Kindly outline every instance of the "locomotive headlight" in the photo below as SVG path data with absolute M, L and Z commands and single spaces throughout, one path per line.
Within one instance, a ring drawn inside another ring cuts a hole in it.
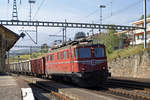
M 83 67 L 80 69 L 83 71 L 85 71 L 85 68 Z
M 107 68 L 103 67 L 101 68 L 105 70 Z

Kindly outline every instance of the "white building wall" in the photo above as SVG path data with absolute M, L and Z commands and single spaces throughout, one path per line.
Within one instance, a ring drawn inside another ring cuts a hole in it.
M 137 29 L 139 30 L 134 30 L 133 33 L 134 34 L 142 33 L 143 34 L 135 35 L 135 41 L 134 42 L 132 41 L 131 40 L 130 44 L 138 45 L 139 44 L 143 44 L 144 42 L 144 33 L 143 35 L 144 31 L 143 29 Z M 147 36 L 147 43 L 150 43 L 150 32 L 149 33 L 148 31 L 150 31 L 150 25 L 150 24 L 148 24 L 149 26 L 147 26 L 147 32 L 148 33 Z

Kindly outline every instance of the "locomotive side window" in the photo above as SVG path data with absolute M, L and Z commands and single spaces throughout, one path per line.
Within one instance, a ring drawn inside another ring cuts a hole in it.
M 75 57 L 77 60 L 77 48 L 74 49 Z
M 49 60 L 49 58 L 48 60 L 49 56 L 47 56 L 47 63 Z
M 67 58 L 69 58 L 69 51 L 67 51 Z
M 51 61 L 55 60 L 54 59 L 54 55 L 51 55 L 50 58 Z
M 71 58 L 73 58 L 73 50 L 71 50 Z
M 104 57 L 104 48 L 94 48 L 94 56 L 97 57 Z
M 50 62 L 50 56 L 49 54 L 48 59 Z
M 64 60 L 64 55 L 62 51 L 60 54 L 62 60 L 63 58 Z
M 79 58 L 90 58 L 91 56 L 91 52 L 90 48 L 79 48 Z
M 64 59 L 66 59 L 66 52 L 64 50 Z
M 57 53 L 57 59 L 60 59 L 60 53 Z

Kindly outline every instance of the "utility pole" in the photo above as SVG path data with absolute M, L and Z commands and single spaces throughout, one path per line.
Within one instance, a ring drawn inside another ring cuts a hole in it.
M 147 17 L 146 19 L 147 15 L 147 5 L 146 7 L 147 3 L 147 0 L 144 0 L 144 48 L 147 48 L 147 21 L 146 23 L 147 19 Z
M 107 7 L 105 5 L 101 5 L 99 6 L 100 8 L 100 24 L 102 24 L 102 9 Z M 101 34 L 101 29 L 99 27 L 99 31 Z
M 34 0 L 30 0 L 28 1 L 30 5 L 30 6 L 29 19 L 31 22 L 32 14 L 32 4 L 35 4 L 36 1 Z
M 92 27 L 92 31 L 91 29 L 92 32 L 92 35 L 94 35 L 94 29 Z M 94 21 L 92 21 L 92 24 L 94 24 Z
M 30 48 L 30 59 L 32 59 L 32 45 Z
M 65 43 L 67 40 L 67 36 L 66 25 L 64 28 L 65 38 Z M 65 18 L 65 23 L 67 23 L 67 20 Z
M 10 65 L 9 60 L 9 50 L 8 53 L 8 59 L 7 57 L 8 61 L 7 63 L 8 65 L 6 71 L 10 70 L 8 69 L 9 67 L 9 63 Z
M 63 36 L 62 34 L 63 38 L 63 43 L 67 41 L 67 34 L 66 27 L 67 26 L 63 27 Z M 66 23 L 67 23 L 66 19 L 65 22 Z
M 18 13 L 17 8 L 17 4 L 16 0 L 13 0 L 13 9 L 12 16 L 12 20 L 18 20 Z M 8 2 L 9 4 L 9 1 Z
M 65 41 L 65 28 L 63 28 L 63 44 Z
M 38 44 L 38 26 L 36 26 L 36 44 Z

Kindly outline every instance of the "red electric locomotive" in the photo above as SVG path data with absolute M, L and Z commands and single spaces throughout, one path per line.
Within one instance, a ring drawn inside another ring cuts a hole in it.
M 110 75 L 108 71 L 107 60 L 105 49 L 105 46 L 101 44 L 92 44 L 91 42 L 83 41 L 72 41 L 54 48 L 47 54 L 43 57 L 35 59 L 29 60 L 31 61 L 27 61 L 16 63 L 14 63 L 10 64 L 10 68 L 9 68 L 11 72 L 18 72 L 22 71 L 25 73 L 29 73 L 33 75 L 40 76 L 49 76 L 56 80 L 63 80 L 72 82 L 78 84 L 79 86 L 86 87 L 91 87 L 100 85 L 107 80 L 108 76 Z M 21 70 L 19 69 L 24 69 L 23 68 L 28 70 Z M 26 66 L 26 64 L 29 65 L 31 66 Z M 19 64 L 20 66 L 17 65 Z
M 45 57 L 45 64 L 46 62 L 45 71 L 46 71 L 45 74 L 50 76 L 55 79 L 71 81 L 74 83 L 78 84 L 79 86 L 86 87 L 93 86 L 97 86 L 101 84 L 106 81 L 109 75 L 107 63 L 107 59 L 105 51 L 105 46 L 101 44 L 83 43 L 77 43 L 75 44 L 67 45 L 50 51 Z

